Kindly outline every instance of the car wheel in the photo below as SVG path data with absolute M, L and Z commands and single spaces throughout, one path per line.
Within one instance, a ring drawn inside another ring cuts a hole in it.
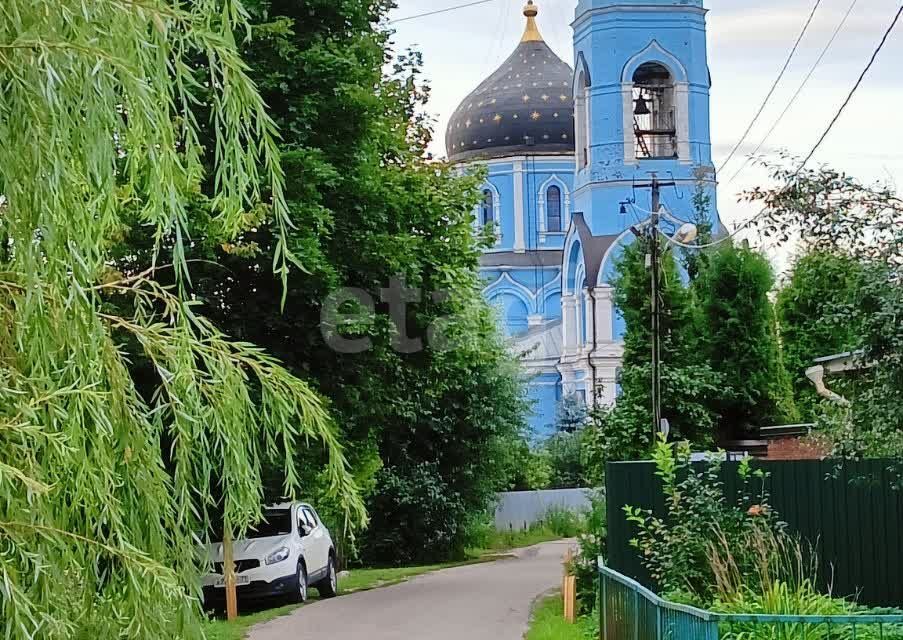
M 299 562 L 298 564 L 294 590 L 290 597 L 291 601 L 298 604 L 306 602 L 308 598 L 308 580 L 306 568 L 303 563 Z
M 338 592 L 337 573 L 335 561 L 332 555 L 330 555 L 327 567 L 327 575 L 316 586 L 321 597 L 326 598 L 331 598 L 336 596 Z

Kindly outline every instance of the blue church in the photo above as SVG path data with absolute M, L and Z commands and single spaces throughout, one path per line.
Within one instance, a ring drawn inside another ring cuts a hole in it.
M 648 182 L 653 174 L 676 185 L 662 192 L 662 207 L 683 219 L 692 215 L 692 195 L 701 189 L 711 202 L 710 221 L 717 227 L 715 170 L 711 158 L 709 99 L 710 77 L 707 60 L 706 13 L 702 0 L 579 0 L 573 26 L 575 68 L 571 68 L 545 43 L 537 25 L 538 7 L 530 0 L 524 10 L 527 24 L 522 40 L 507 60 L 462 101 L 450 120 L 446 136 L 448 159 L 464 170 L 483 166 L 488 174 L 474 221 L 478 228 L 492 225 L 496 244 L 482 256 L 480 267 L 487 299 L 497 307 L 504 329 L 529 373 L 533 413 L 530 424 L 537 438 L 554 432 L 558 405 L 564 397 L 576 397 L 587 405 L 615 403 L 623 351 L 624 324 L 613 301 L 611 281 L 618 252 L 635 237 L 629 228 L 651 215 L 651 192 L 636 186 Z

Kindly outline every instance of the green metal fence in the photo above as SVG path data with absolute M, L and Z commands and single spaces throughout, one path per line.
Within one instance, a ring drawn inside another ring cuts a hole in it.
M 900 640 L 903 636 L 903 615 L 800 616 L 794 615 L 755 615 L 719 614 L 689 606 L 668 602 L 636 582 L 605 566 L 600 557 L 600 627 L 602 640 Z
M 754 466 L 767 472 L 766 486 L 771 495 L 771 504 L 792 533 L 799 535 L 813 545 L 819 562 L 818 588 L 869 606 L 903 607 L 903 486 L 903 460 L 871 460 L 858 462 L 822 461 L 755 461 Z M 636 526 L 628 522 L 623 510 L 624 505 L 653 510 L 659 517 L 666 514 L 660 479 L 655 474 L 655 465 L 649 462 L 609 463 L 606 474 L 606 491 L 608 508 L 607 557 L 611 568 L 651 588 L 656 588 L 630 540 L 637 536 Z M 734 504 L 741 489 L 736 461 L 723 464 L 720 478 L 727 501 Z

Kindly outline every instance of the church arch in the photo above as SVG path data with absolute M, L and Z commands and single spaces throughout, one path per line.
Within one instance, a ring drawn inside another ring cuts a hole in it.
M 688 82 L 688 77 L 686 69 L 679 59 L 659 44 L 656 40 L 652 40 L 645 48 L 630 58 L 623 67 L 621 78 L 621 84 L 632 84 L 635 73 L 641 65 L 648 63 L 656 63 L 665 67 L 672 75 L 676 82 Z
M 578 268 L 583 265 L 583 254 L 582 245 L 575 230 L 573 230 L 565 246 L 562 279 L 563 284 L 562 291 L 563 295 L 573 295 L 575 292 L 576 276 Z
M 547 319 L 560 319 L 562 315 L 561 295 L 562 295 L 561 278 L 554 278 L 536 293 L 536 312 Z
M 604 287 L 609 286 L 614 276 L 615 263 L 626 245 L 635 238 L 633 232 L 629 229 L 622 232 L 608 248 L 603 256 L 597 278 L 596 287 Z
M 542 312 L 544 317 L 551 320 L 562 319 L 562 298 L 560 289 L 559 289 L 544 296 L 542 300 Z
M 575 139 L 575 149 L 577 169 L 579 171 L 589 167 L 591 158 L 591 127 L 589 90 L 590 86 L 590 77 L 586 64 L 581 52 L 579 59 L 583 63 L 577 65 L 573 87 L 574 95 Z
M 677 159 L 688 161 L 690 156 L 689 135 L 689 88 L 687 70 L 677 57 L 665 49 L 654 39 L 649 45 L 629 59 L 621 72 L 624 137 L 624 150 L 625 162 L 632 163 L 646 159 Z
M 535 296 L 529 288 L 513 279 L 509 273 L 503 273 L 499 278 L 487 286 L 483 290 L 483 295 L 488 299 L 504 294 L 508 294 L 517 297 L 527 306 L 528 310 L 532 310 Z
M 570 223 L 570 192 L 565 182 L 556 174 L 547 179 L 539 188 L 537 194 L 540 233 L 560 233 L 566 231 Z M 558 202 L 557 217 L 554 208 L 554 189 L 557 189 Z
M 606 251 L 600 267 L 596 285 L 597 288 L 610 288 L 615 275 L 616 262 L 624 250 L 626 246 L 635 241 L 635 236 L 628 230 L 621 233 Z M 626 324 L 623 315 L 612 299 L 611 303 L 611 324 L 610 328 L 612 339 L 616 341 L 622 341 L 626 331 Z
M 489 304 L 495 307 L 498 311 L 503 322 L 503 328 L 506 334 L 510 336 L 515 336 L 526 332 L 529 326 L 529 320 L 530 310 L 528 305 L 522 298 L 507 291 L 505 291 L 493 296 L 488 299 Z
M 639 159 L 665 159 L 677 157 L 675 90 L 674 77 L 668 68 L 657 62 L 645 62 L 635 70 L 632 80 L 631 104 L 633 115 L 635 157 Z
M 488 180 L 480 186 L 480 191 L 483 196 L 477 206 L 475 211 L 476 221 L 478 228 L 482 228 L 487 222 L 487 218 L 491 218 L 490 221 L 500 228 L 501 224 L 500 213 L 501 215 L 501 194 L 498 188 L 490 181 Z M 487 204 L 489 208 L 487 212 Z

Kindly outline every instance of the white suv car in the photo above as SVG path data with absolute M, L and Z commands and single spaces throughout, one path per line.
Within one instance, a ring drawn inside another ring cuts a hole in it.
M 256 599 L 270 597 L 284 597 L 299 603 L 307 600 L 309 586 L 315 587 L 323 598 L 337 595 L 336 553 L 330 534 L 311 505 L 303 503 L 285 503 L 264 508 L 264 520 L 249 531 L 247 539 L 237 540 L 233 543 L 236 574 L 237 592 L 240 599 Z M 207 551 L 215 572 L 205 576 L 203 583 L 205 603 L 208 607 L 222 605 L 225 600 L 225 583 L 223 565 L 223 547 L 222 542 L 208 545 Z

